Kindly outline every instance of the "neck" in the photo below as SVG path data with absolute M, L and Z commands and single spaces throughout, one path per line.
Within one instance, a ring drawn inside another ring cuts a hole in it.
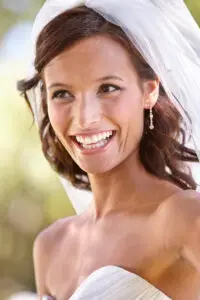
M 145 189 L 150 186 L 154 177 L 148 173 L 140 162 L 137 155 L 131 156 L 115 168 L 110 171 L 106 173 L 100 174 L 89 174 L 89 177 L 94 198 L 92 203 L 89 208 L 89 212 L 91 213 L 94 220 L 101 219 L 111 214 L 115 213 L 130 212 L 139 207 L 144 202 L 145 196 Z

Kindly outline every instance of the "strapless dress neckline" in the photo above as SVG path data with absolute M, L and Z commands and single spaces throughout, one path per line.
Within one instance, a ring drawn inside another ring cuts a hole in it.
M 121 267 L 116 266 L 112 265 L 108 265 L 100 268 L 91 273 L 80 285 L 69 299 L 65 300 L 127 300 L 173 300 L 156 288 L 143 278 L 136 274 L 126 270 Z M 60 300 L 48 296 L 44 296 L 41 300 Z

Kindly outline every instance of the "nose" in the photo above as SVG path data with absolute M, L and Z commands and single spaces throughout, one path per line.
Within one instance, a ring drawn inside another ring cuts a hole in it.
M 100 102 L 97 98 L 89 96 L 85 97 L 82 97 L 78 103 L 76 109 L 75 107 L 74 115 L 76 120 L 76 124 L 81 128 L 79 129 L 88 129 L 95 125 L 96 124 L 97 125 L 100 121 L 102 117 L 102 111 Z

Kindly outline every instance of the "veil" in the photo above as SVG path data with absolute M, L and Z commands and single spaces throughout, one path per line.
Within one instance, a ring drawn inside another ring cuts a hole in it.
M 84 5 L 100 14 L 107 20 L 112 23 L 121 27 L 134 45 L 157 75 L 169 98 L 181 114 L 186 125 L 187 141 L 188 145 L 195 150 L 200 162 L 200 29 L 189 11 L 183 0 L 133 0 L 135 1 L 126 0 L 47 0 L 36 17 L 33 28 L 32 34 L 33 56 L 29 76 L 35 75 L 34 62 L 37 37 L 44 27 L 57 16 L 66 10 L 70 9 L 77 6 Z M 77 213 L 82 213 L 92 199 L 92 193 L 76 189 L 66 179 L 61 178 L 62 183 Z M 41 100 L 39 86 L 35 90 L 28 93 L 28 98 L 33 109 L 36 123 L 39 124 L 39 111 Z

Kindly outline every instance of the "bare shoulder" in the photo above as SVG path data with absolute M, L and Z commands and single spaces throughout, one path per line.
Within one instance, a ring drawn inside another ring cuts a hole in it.
M 192 220 L 200 214 L 200 193 L 196 191 L 192 190 L 182 190 L 173 194 L 164 201 L 161 206 L 160 209 L 167 214 L 170 214 L 171 216 L 175 215 L 178 218 L 185 218 L 189 221 Z
M 33 255 L 36 284 L 38 293 L 42 295 L 49 292 L 46 287 L 45 279 L 45 275 L 47 271 L 49 263 L 51 260 L 51 258 L 56 251 L 56 247 L 59 247 L 63 240 L 67 236 L 71 226 L 74 222 L 72 221 L 76 220 L 76 216 L 70 217 L 58 220 L 54 223 L 39 233 L 34 242 L 33 249 Z
M 34 248 L 33 248 L 36 252 L 41 250 L 50 249 L 54 246 L 54 244 L 58 243 L 62 241 L 62 239 L 70 228 L 70 224 L 71 225 L 74 218 L 75 217 L 70 217 L 66 218 L 58 220 L 52 224 L 48 227 L 43 230 L 43 231 L 39 233 L 34 242 Z
M 184 244 L 194 225 L 196 221 L 200 216 L 200 193 L 193 190 L 182 190 L 174 193 L 163 201 L 159 207 L 158 206 L 157 214 L 159 222 L 165 227 L 171 238 L 175 242 L 180 245 Z
M 200 269 L 200 193 L 192 190 L 188 190 L 176 195 L 171 199 L 167 205 L 169 210 L 173 216 L 173 229 L 176 235 L 177 239 L 181 241 L 180 254 L 181 258 L 197 271 L 198 284 L 199 283 Z

